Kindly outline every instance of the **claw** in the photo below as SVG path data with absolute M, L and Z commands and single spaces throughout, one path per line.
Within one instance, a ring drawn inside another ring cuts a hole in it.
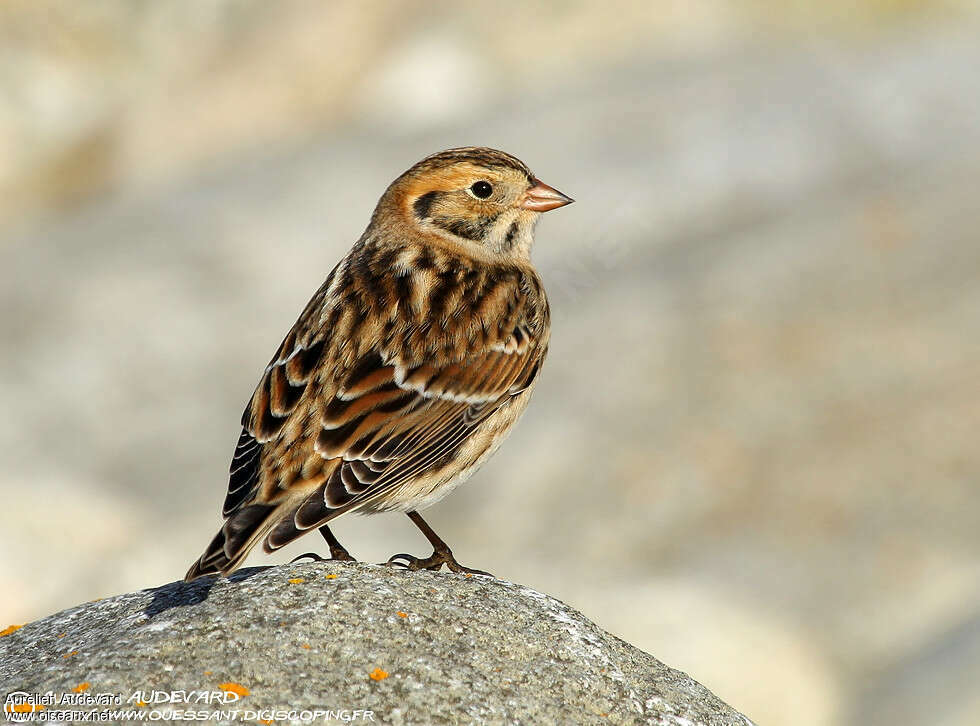
M 329 561 L 324 558 L 313 552 L 309 552 L 300 555 L 293 559 L 290 564 L 297 562 L 305 558 L 310 558 L 312 562 L 323 561 Z
M 406 553 L 400 553 L 391 556 L 387 561 L 383 563 L 385 566 L 396 567 L 402 567 L 408 569 L 410 569 L 412 562 L 418 559 Z M 397 560 L 404 559 L 404 563 Z

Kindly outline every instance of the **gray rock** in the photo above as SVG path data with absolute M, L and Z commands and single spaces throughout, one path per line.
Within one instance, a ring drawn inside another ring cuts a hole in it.
M 377 724 L 569 724 L 590 723 L 707 724 L 748 726 L 751 722 L 686 675 L 609 634 L 563 603 L 523 586 L 486 578 L 424 572 L 413 573 L 370 565 L 329 562 L 243 570 L 226 579 L 171 584 L 84 604 L 29 624 L 0 639 L 0 682 L 4 694 L 16 690 L 59 697 L 82 686 L 85 694 L 119 696 L 122 704 L 67 706 L 79 710 L 130 708 L 203 711 L 240 710 L 223 722 L 301 722 L 304 710 L 334 710 L 333 718 L 371 722 L 354 709 L 370 711 Z M 249 694 L 230 704 L 154 702 L 175 691 L 221 693 L 228 683 L 242 685 Z M 48 714 L 62 706 L 48 704 Z

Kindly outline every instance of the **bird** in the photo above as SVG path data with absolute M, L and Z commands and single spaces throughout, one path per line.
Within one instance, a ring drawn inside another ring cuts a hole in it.
M 354 560 L 327 524 L 342 514 L 405 513 L 433 546 L 430 557 L 396 554 L 383 563 L 413 571 L 447 569 L 466 575 L 490 573 L 460 565 L 449 547 L 418 514 L 464 482 L 498 449 L 528 405 L 550 345 L 550 310 L 543 284 L 530 259 L 534 230 L 541 214 L 575 201 L 537 178 L 525 163 L 505 152 L 485 147 L 461 147 L 430 154 L 398 177 L 381 196 L 365 231 L 312 297 L 266 367 L 243 414 L 241 432 L 231 462 L 221 528 L 184 578 L 188 580 L 232 573 L 260 541 L 268 554 L 316 528 L 327 542 L 332 560 Z

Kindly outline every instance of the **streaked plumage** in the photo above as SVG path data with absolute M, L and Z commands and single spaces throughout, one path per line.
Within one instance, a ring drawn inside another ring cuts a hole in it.
M 439 500 L 470 475 L 498 447 L 526 407 L 549 345 L 549 308 L 542 284 L 530 261 L 533 228 L 539 213 L 572 201 L 536 180 L 524 163 L 500 151 L 473 147 L 449 150 L 426 158 L 393 182 L 382 197 L 364 234 L 316 292 L 270 362 L 244 413 L 223 510 L 226 522 L 186 578 L 233 571 L 258 541 L 270 553 L 312 529 L 321 528 L 335 556 L 346 553 L 324 525 L 345 512 L 405 511 L 426 532 L 415 511 Z M 427 561 L 401 555 L 412 567 L 464 569 L 450 557 Z M 437 552 L 444 543 L 427 533 Z

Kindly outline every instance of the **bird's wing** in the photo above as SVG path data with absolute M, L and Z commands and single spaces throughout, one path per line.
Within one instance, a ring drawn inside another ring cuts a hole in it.
M 447 296 L 432 288 L 421 311 L 416 303 L 420 293 L 408 282 L 399 283 L 396 305 L 383 306 L 328 296 L 329 278 L 302 315 L 270 363 L 243 417 L 243 429 L 233 463 L 224 512 L 228 520 L 197 567 L 199 572 L 232 570 L 263 536 L 269 552 L 339 514 L 377 501 L 411 480 L 451 467 L 455 456 L 489 415 L 533 383 L 547 349 L 547 304 L 537 278 L 516 270 L 487 280 L 469 279 L 462 293 Z M 470 316 L 459 314 L 469 291 Z M 286 461 L 297 461 L 292 473 L 283 473 Z M 372 341 L 370 345 L 355 346 L 351 340 Z M 457 270 L 456 282 L 463 281 L 464 273 Z
M 421 477 L 454 468 L 454 459 L 488 417 L 510 399 L 530 386 L 537 374 L 543 351 L 521 326 L 515 329 L 506 346 L 472 352 L 461 360 L 434 360 L 424 364 L 408 365 L 398 361 L 387 363 L 376 354 L 369 354 L 324 409 L 314 449 L 333 466 L 324 482 L 272 531 L 265 543 L 267 551 L 277 549 L 307 530 L 318 526 L 342 512 L 381 500 L 397 488 Z M 461 469 L 476 457 L 470 456 L 454 469 Z
M 303 396 L 322 360 L 330 332 L 317 324 L 322 312 L 326 295 L 335 273 L 333 271 L 325 283 L 308 304 L 281 344 L 267 367 L 242 415 L 242 431 L 231 462 L 228 490 L 223 507 L 223 515 L 227 518 L 258 493 L 262 472 L 262 453 L 270 453 L 270 442 L 285 439 L 287 444 L 292 443 L 288 434 L 283 437 L 284 423 L 297 409 Z
M 547 349 L 547 307 L 539 286 L 522 274 L 498 276 L 482 288 L 493 325 L 472 316 L 468 322 L 453 321 L 453 303 L 441 307 L 447 314 L 432 323 L 406 324 L 404 336 L 379 337 L 380 344 L 359 357 L 321 408 L 314 449 L 325 462 L 325 479 L 269 533 L 265 545 L 267 551 L 277 549 L 301 534 L 348 510 L 382 502 L 399 488 L 423 477 L 447 478 L 475 459 L 475 451 L 469 450 L 465 461 L 458 461 L 458 455 L 472 441 L 482 422 L 534 382 Z

